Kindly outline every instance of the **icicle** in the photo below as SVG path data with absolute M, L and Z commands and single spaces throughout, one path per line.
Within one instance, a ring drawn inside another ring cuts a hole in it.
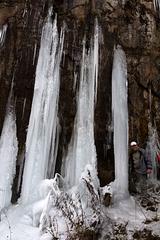
M 6 110 L 6 114 L 4 122 L 1 136 L 0 141 L 0 193 L 0 210 L 5 207 L 7 207 L 10 205 L 11 201 L 12 190 L 11 190 L 15 173 L 16 167 L 16 162 L 18 149 L 18 145 L 16 133 L 16 123 L 15 110 L 12 104 L 13 101 L 12 96 L 12 88 L 10 93 L 8 101 Z
M 22 119 L 23 119 L 25 110 L 26 104 L 26 99 L 25 97 L 23 104 Z
M 43 28 L 41 42 L 41 44 L 38 61 L 36 72 L 36 76 L 33 100 L 27 136 L 26 146 L 25 163 L 23 178 L 22 190 L 21 199 L 24 204 L 34 199 L 34 191 L 37 185 L 42 180 L 47 177 L 48 165 L 51 160 L 54 173 L 55 161 L 57 159 L 53 159 L 53 154 L 55 147 L 55 142 L 57 119 L 58 102 L 59 96 L 60 74 L 60 65 L 63 47 L 64 35 L 64 27 L 61 32 L 60 39 L 59 38 L 57 28 L 57 17 L 52 23 L 51 14 L 50 12 L 46 23 Z
M 74 70 L 74 79 L 73 90 L 75 93 L 76 89 L 77 81 L 77 77 L 78 77 L 76 72 Z
M 67 158 L 64 161 L 64 172 L 65 177 L 68 187 L 72 187 L 78 183 L 82 173 L 84 170 L 87 164 L 90 164 L 96 168 L 96 153 L 94 139 L 94 112 L 97 89 L 98 69 L 98 25 L 96 20 L 95 24 L 95 28 L 94 37 L 91 41 L 90 48 L 87 55 L 86 50 L 86 42 L 84 38 L 83 45 L 83 50 L 81 66 L 80 81 L 80 86 L 78 98 L 78 103 L 77 112 L 74 125 L 74 129 L 71 141 L 69 146 Z
M 114 57 L 112 75 L 112 110 L 113 114 L 114 136 L 114 144 L 115 166 L 115 193 L 117 198 L 125 198 L 128 193 L 128 117 L 127 94 L 127 68 L 126 57 L 124 52 L 120 46 L 116 46 L 118 47 L 114 51 Z
M 36 56 L 37 48 L 37 42 L 34 47 L 33 62 L 33 66 L 34 65 Z
M 94 39 L 94 43 L 93 58 L 94 63 L 93 66 L 94 71 L 95 77 L 94 75 L 95 81 L 95 87 L 94 85 L 95 91 L 95 101 L 97 100 L 97 96 L 98 82 L 98 62 L 99 56 L 98 58 L 99 50 L 99 42 L 98 40 L 99 36 L 99 32 L 98 21 L 96 17 L 95 22 L 95 28 Z
M 155 12 L 156 11 L 157 11 L 159 15 L 160 7 L 160 0 L 153 0 Z
M 56 136 L 54 139 L 55 142 L 53 144 L 54 147 L 51 150 L 51 154 L 50 152 L 51 157 L 49 162 L 48 165 L 48 170 L 47 174 L 48 178 L 54 178 L 55 163 L 56 162 L 52 160 L 55 159 L 56 161 L 58 150 L 59 139 L 60 133 L 60 126 L 58 117 L 57 116 Z
M 3 25 L 0 29 L 0 46 L 2 46 L 5 40 L 6 33 L 7 29 L 7 24 Z
M 158 134 L 156 128 L 152 127 L 152 125 L 150 122 L 148 127 L 149 133 L 149 135 L 147 144 L 146 149 L 146 157 L 150 157 L 150 158 L 152 162 L 152 170 L 151 179 L 153 180 L 157 180 L 157 167 L 158 163 L 157 161 L 157 157 L 160 153 L 160 146 Z

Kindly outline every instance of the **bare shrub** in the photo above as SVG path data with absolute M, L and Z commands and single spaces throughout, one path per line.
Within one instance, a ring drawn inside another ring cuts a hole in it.
M 62 192 L 55 197 L 55 194 L 52 199 L 52 209 L 57 209 L 58 213 L 65 222 L 65 226 L 66 232 L 60 232 L 58 225 L 58 216 L 50 217 L 45 218 L 50 220 L 44 228 L 43 226 L 43 232 L 49 232 L 53 238 L 53 240 L 57 239 L 61 239 L 62 234 L 65 235 L 67 240 L 73 240 L 71 239 L 82 240 L 96 240 L 99 228 L 100 220 L 100 199 L 98 191 L 94 187 L 90 178 L 82 178 L 82 184 L 85 190 L 83 196 L 80 192 L 74 193 Z M 50 216 L 52 216 L 52 214 L 50 211 Z M 85 205 L 84 203 L 85 200 Z

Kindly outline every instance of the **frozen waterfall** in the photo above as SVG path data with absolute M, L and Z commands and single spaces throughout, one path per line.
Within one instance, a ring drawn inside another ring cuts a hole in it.
M 16 162 L 18 149 L 18 145 L 16 133 L 16 123 L 15 110 L 13 104 L 13 102 L 12 89 L 8 100 L 6 111 L 6 114 L 4 122 L 0 140 L 0 192 L 0 210 L 5 207 L 8 207 L 11 202 L 12 190 L 12 186 L 15 173 L 16 169 Z
M 113 116 L 114 138 L 114 145 L 115 167 L 115 197 L 120 198 L 125 197 L 128 193 L 128 109 L 127 100 L 128 102 L 127 93 L 127 68 L 126 57 L 124 52 L 120 46 L 116 46 L 118 47 L 114 51 L 114 55 L 112 75 L 112 112 Z
M 33 201 L 34 195 L 34 191 L 39 183 L 44 179 L 48 177 L 48 170 L 54 174 L 55 164 L 56 159 L 55 152 L 56 145 L 55 143 L 57 123 L 58 121 L 57 115 L 59 94 L 60 80 L 60 64 L 62 55 L 63 47 L 64 33 L 64 29 L 62 29 L 60 37 L 59 37 L 57 29 L 57 18 L 52 22 L 51 16 L 48 16 L 48 19 L 43 28 L 42 32 L 41 43 L 38 61 L 37 66 L 33 100 L 32 105 L 30 119 L 28 129 L 26 145 L 25 163 L 24 170 L 22 187 L 21 200 L 24 204 L 28 202 Z
M 81 65 L 80 80 L 79 94 L 77 98 L 78 100 L 77 107 L 77 111 L 75 119 L 74 128 L 71 141 L 69 145 L 68 152 L 66 159 L 64 159 L 64 173 L 66 181 L 68 187 L 72 187 L 78 183 L 82 173 L 84 171 L 87 164 L 91 164 L 92 166 L 96 167 L 96 152 L 94 140 L 94 111 L 97 92 L 98 68 L 98 52 L 99 48 L 98 37 L 98 24 L 96 19 L 95 24 L 94 38 L 91 38 L 90 47 L 87 53 L 86 46 L 86 41 L 84 38 L 83 45 L 83 49 Z

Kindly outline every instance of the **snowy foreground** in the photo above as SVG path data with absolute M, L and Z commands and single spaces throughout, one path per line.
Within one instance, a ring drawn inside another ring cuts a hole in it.
M 156 182 L 155 184 L 148 182 L 146 192 L 132 196 L 127 199 L 118 202 L 108 207 L 102 207 L 102 230 L 101 228 L 102 235 L 100 239 L 117 239 L 128 240 L 137 239 L 146 240 L 144 239 L 150 240 L 154 239 L 156 240 L 160 239 L 160 197 L 159 199 L 160 193 L 160 183 Z
M 102 189 L 99 188 L 99 182 L 96 174 L 90 166 L 88 166 L 82 175 L 79 183 L 80 184 L 68 191 L 63 190 L 58 187 L 58 184 L 62 186 L 62 179 L 58 174 L 55 179 L 49 180 L 44 180 L 40 185 L 36 193 L 40 200 L 28 205 L 23 205 L 20 203 L 2 211 L 1 211 L 0 234 L 0 240 L 28 240 L 32 239 L 37 240 L 66 239 L 129 239 L 160 239 L 160 201 L 159 197 L 160 189 L 160 185 L 148 186 L 147 194 L 143 195 L 131 196 L 127 199 L 118 202 L 113 204 L 108 197 L 112 192 L 109 185 Z M 108 205 L 109 202 L 109 206 L 105 207 L 104 205 Z

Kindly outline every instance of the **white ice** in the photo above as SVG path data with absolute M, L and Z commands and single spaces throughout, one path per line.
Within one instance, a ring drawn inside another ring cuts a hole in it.
M 34 195 L 34 191 L 39 183 L 44 179 L 48 177 L 48 168 L 54 174 L 55 163 L 56 159 L 55 152 L 55 142 L 57 123 L 58 120 L 57 115 L 59 94 L 60 78 L 60 65 L 63 47 L 64 33 L 64 29 L 62 29 L 60 37 L 59 37 L 57 29 L 57 18 L 52 23 L 52 19 L 49 15 L 46 23 L 43 28 L 41 40 L 41 44 L 36 72 L 35 86 L 30 118 L 28 129 L 26 145 L 25 164 L 23 178 L 22 190 L 21 199 L 22 203 L 27 203 L 37 198 Z
M 40 224 L 42 230 L 47 228 L 50 224 L 51 218 L 53 226 L 52 229 L 57 235 L 59 239 L 64 240 L 69 239 L 70 234 L 73 234 L 76 229 L 76 224 L 80 223 L 83 224 L 83 227 L 88 229 L 88 230 L 92 228 L 92 224 L 99 221 L 100 201 L 98 189 L 99 189 L 99 180 L 97 176 L 97 172 L 95 168 L 88 164 L 82 174 L 78 185 L 77 185 L 65 192 L 60 190 L 55 183 L 53 184 L 53 188 L 48 197 L 48 201 L 41 216 L 41 226 Z M 45 239 L 45 233 L 42 239 Z M 69 220 L 71 216 L 72 220 Z
M 115 168 L 115 182 L 113 188 L 115 192 L 115 198 L 125 198 L 128 194 L 128 107 L 127 103 L 128 99 L 127 88 L 127 68 L 126 57 L 124 52 L 120 46 L 117 46 L 114 50 L 114 55 L 112 75 L 112 112 L 113 116 L 114 138 L 114 146 Z
M 8 100 L 6 111 L 6 115 L 4 121 L 3 127 L 0 140 L 0 192 L 0 210 L 10 205 L 12 192 L 12 186 L 16 168 L 16 164 L 18 148 L 18 145 L 16 133 L 16 123 L 15 110 L 13 104 L 12 106 L 13 102 L 12 89 Z
M 39 240 L 41 237 L 40 229 L 39 227 L 41 218 L 42 218 L 45 211 L 48 206 L 48 196 L 49 196 L 51 192 L 55 194 L 56 197 L 59 193 L 58 184 L 58 176 L 56 175 L 57 176 L 53 179 L 46 179 L 40 182 L 40 183 L 36 188 L 38 199 L 37 201 L 31 204 L 24 205 L 20 204 L 14 205 L 7 209 L 3 209 L 0 213 L 0 235 L 1 233 L 0 239 L 3 240 L 11 239 L 14 240 L 30 240 L 34 239 L 35 240 Z
M 160 153 L 160 146 L 159 139 L 157 131 L 155 127 L 152 127 L 151 123 L 150 125 L 149 123 L 148 128 L 149 133 L 146 149 L 146 158 L 150 158 L 152 163 L 152 173 L 150 175 L 150 179 L 153 180 L 157 180 L 157 172 L 158 164 L 157 157 Z
M 1 27 L 0 28 L 0 46 L 3 45 L 3 44 L 5 40 L 6 33 L 7 29 L 7 24 L 6 24 Z
M 98 38 L 98 24 L 96 19 L 95 23 L 95 27 L 94 38 L 91 40 L 89 49 L 87 53 L 86 46 L 86 41 L 84 38 L 83 45 L 83 50 L 81 66 L 80 81 L 79 94 L 77 98 L 77 111 L 74 124 L 74 128 L 71 141 L 69 145 L 68 152 L 66 159 L 64 159 L 63 164 L 65 165 L 64 169 L 64 173 L 66 181 L 69 188 L 79 183 L 79 179 L 87 164 L 90 164 L 96 167 L 96 153 L 94 139 L 94 114 L 95 104 L 97 92 L 98 68 L 98 51 L 99 47 Z
M 153 0 L 154 7 L 155 11 L 158 11 L 159 13 L 160 9 L 160 0 Z

